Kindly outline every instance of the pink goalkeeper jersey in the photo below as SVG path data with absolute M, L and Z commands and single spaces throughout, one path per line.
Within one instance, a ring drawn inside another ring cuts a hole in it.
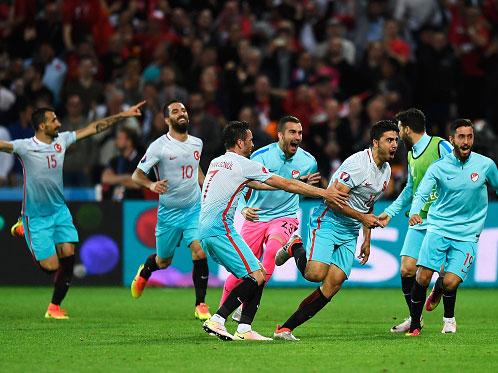
M 259 163 L 230 151 L 211 161 L 203 186 L 201 194 L 201 209 L 199 225 L 200 238 L 222 235 L 235 231 L 233 227 L 233 219 L 237 204 L 242 190 L 247 183 L 253 180 L 264 182 L 273 175 L 260 163 Z

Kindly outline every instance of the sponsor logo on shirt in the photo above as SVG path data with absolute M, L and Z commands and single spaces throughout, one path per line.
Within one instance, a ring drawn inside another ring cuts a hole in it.
M 60 153 L 62 150 L 62 146 L 58 143 L 57 142 L 54 146 L 54 148 L 56 151 L 56 152 Z
M 345 182 L 349 181 L 350 177 L 350 175 L 346 172 L 341 172 L 341 175 L 340 173 L 339 178 Z
M 197 151 L 194 151 L 193 155 L 195 159 L 195 160 L 199 160 L 200 158 L 200 152 L 196 150 Z
M 291 177 L 295 179 L 299 178 L 300 174 L 301 173 L 297 170 L 292 170 L 291 175 L 293 176 Z
M 471 174 L 470 177 L 473 182 L 476 182 L 479 178 L 479 174 L 474 172 L 474 173 Z
M 173 160 L 179 157 L 176 156 L 170 156 L 169 159 L 171 160 Z

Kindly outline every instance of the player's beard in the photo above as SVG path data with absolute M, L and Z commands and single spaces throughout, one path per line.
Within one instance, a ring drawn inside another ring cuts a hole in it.
M 465 150 L 461 148 L 463 147 L 453 144 L 454 148 L 455 154 L 461 161 L 465 161 L 470 155 L 472 150 L 472 146 L 467 146 L 466 145 Z M 467 150 L 469 150 L 468 154 L 464 155 L 463 152 Z
M 183 123 L 180 123 L 176 121 L 172 120 L 171 121 L 171 125 L 174 130 L 179 133 L 186 133 L 188 129 L 188 126 L 189 122 L 187 118 L 184 118 L 187 120 Z

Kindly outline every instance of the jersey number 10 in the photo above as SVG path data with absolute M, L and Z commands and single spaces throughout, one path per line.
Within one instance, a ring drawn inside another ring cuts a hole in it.
M 188 179 L 192 178 L 193 174 L 193 167 L 190 165 L 186 165 L 188 166 L 182 166 L 182 178 L 184 179 Z

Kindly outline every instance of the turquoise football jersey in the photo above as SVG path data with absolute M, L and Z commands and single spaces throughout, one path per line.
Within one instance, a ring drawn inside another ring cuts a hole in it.
M 477 153 L 472 152 L 467 160 L 463 163 L 452 153 L 433 163 L 428 169 L 418 188 L 413 200 L 410 215 L 418 214 L 429 197 L 435 185 L 438 197 L 429 210 L 427 221 L 427 230 L 455 240 L 477 242 L 483 229 L 488 207 L 488 197 L 486 184 L 490 185 L 494 190 L 498 190 L 498 171 L 495 162 L 489 158 Z
M 76 132 L 61 132 L 52 143 L 48 144 L 39 141 L 35 136 L 30 138 L 11 141 L 13 148 L 13 152 L 17 155 L 21 162 L 24 175 L 22 215 L 30 217 L 46 216 L 54 214 L 65 204 L 63 192 L 63 166 L 65 154 L 68 147 L 76 141 Z
M 311 154 L 300 148 L 299 147 L 295 155 L 287 159 L 277 142 L 275 142 L 259 149 L 251 155 L 251 159 L 264 165 L 272 173 L 287 179 L 298 179 L 302 176 L 317 172 L 317 163 L 315 159 Z M 249 207 L 262 209 L 258 213 L 259 221 L 265 222 L 284 217 L 296 218 L 299 207 L 300 196 L 296 194 L 286 192 L 282 190 L 269 191 L 253 190 L 251 189 L 247 192 L 250 196 L 246 204 Z

